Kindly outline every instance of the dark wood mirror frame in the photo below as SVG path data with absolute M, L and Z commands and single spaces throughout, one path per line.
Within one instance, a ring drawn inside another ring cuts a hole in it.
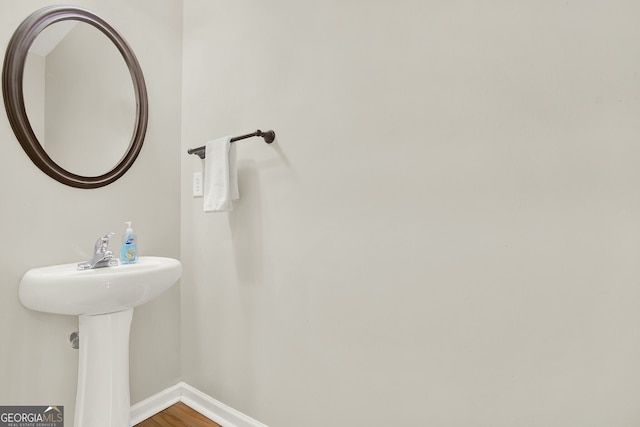
M 36 166 L 52 178 L 66 185 L 87 189 L 105 186 L 120 178 L 134 163 L 143 145 L 148 121 L 148 100 L 145 82 L 141 68 L 131 48 L 122 36 L 103 19 L 88 10 L 68 5 L 55 5 L 39 9 L 24 20 L 16 30 L 8 45 L 5 56 L 2 77 L 2 88 L 5 106 L 9 121 L 16 136 L 26 153 Z M 29 121 L 26 111 L 23 90 L 23 78 L 25 64 L 29 49 L 35 39 L 45 28 L 54 23 L 67 20 L 75 20 L 87 23 L 95 27 L 107 36 L 121 53 L 131 73 L 136 101 L 136 118 L 131 141 L 126 153 L 115 167 L 106 173 L 98 176 L 80 176 L 64 169 L 51 159 L 38 140 Z

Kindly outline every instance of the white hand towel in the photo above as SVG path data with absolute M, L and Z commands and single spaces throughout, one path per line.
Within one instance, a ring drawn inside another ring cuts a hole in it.
M 236 149 L 235 144 L 230 143 L 230 137 L 228 136 L 207 142 L 205 150 L 204 185 L 204 212 L 227 212 L 233 210 L 232 200 L 239 200 L 239 195 L 237 179 L 236 158 Z

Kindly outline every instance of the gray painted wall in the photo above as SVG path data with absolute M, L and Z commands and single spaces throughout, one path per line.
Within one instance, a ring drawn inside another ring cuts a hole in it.
M 182 285 L 182 371 L 186 382 L 273 427 L 360 426 L 627 426 L 639 424 L 640 361 L 640 268 L 640 142 L 640 3 L 628 1 L 390 1 L 185 0 L 183 149 L 222 135 L 274 128 L 280 144 L 270 147 L 253 140 L 239 143 L 241 200 L 232 214 L 203 215 L 200 200 L 190 198 L 191 173 L 200 168 L 199 159 L 183 159 L 182 242 L 186 271 Z

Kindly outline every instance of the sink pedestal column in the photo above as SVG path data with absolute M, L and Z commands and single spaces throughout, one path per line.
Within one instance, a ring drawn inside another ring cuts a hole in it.
M 130 427 L 129 361 L 129 339 L 133 308 L 118 312 L 99 315 L 79 315 L 79 335 L 80 339 L 78 380 L 74 427 Z

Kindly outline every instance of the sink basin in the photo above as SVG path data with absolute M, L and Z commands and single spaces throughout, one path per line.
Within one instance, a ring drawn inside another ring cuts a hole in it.
M 180 277 L 182 268 L 180 261 L 170 258 L 146 256 L 139 257 L 137 263 L 87 270 L 77 270 L 77 263 L 30 269 L 24 274 L 19 287 L 19 299 L 26 308 L 42 312 L 78 316 L 80 342 L 76 402 L 74 427 L 130 427 L 129 348 L 130 330 L 134 308 L 157 297 L 172 286 Z
M 77 270 L 77 263 L 52 266 L 31 269 L 24 274 L 19 287 L 19 298 L 24 306 L 35 311 L 69 315 L 92 315 L 113 313 L 136 307 L 157 297 L 176 283 L 181 274 L 181 262 L 175 259 L 160 257 L 145 256 L 139 258 L 137 263 L 87 270 Z

